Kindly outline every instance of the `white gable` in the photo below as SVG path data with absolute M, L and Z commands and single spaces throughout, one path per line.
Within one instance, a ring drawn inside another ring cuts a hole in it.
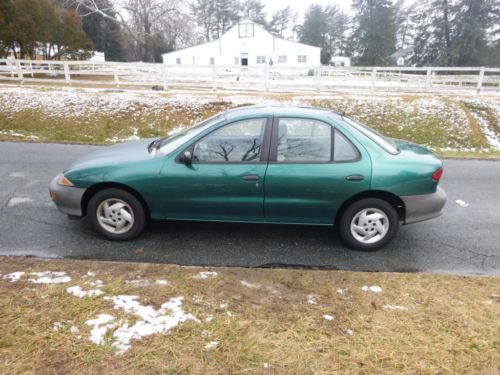
M 271 63 L 277 66 L 320 66 L 320 48 L 279 38 L 268 32 L 259 25 L 249 21 L 242 21 L 228 30 L 220 39 L 200 45 L 171 52 L 163 55 L 163 63 L 171 65 L 177 64 L 188 65 L 235 65 L 264 66 Z

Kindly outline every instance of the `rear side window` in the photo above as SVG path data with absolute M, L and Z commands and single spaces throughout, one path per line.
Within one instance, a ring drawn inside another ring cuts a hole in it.
M 334 161 L 339 162 L 344 162 L 353 161 L 359 159 L 359 153 L 355 146 L 339 131 L 335 128 L 334 145 Z
M 237 162 L 259 162 L 261 154 L 267 118 L 258 118 L 239 121 L 227 125 L 211 133 L 198 142 L 195 146 L 193 152 L 193 158 L 194 162 L 232 163 Z
M 277 162 L 326 162 L 331 161 L 332 137 L 332 126 L 317 120 L 296 118 L 280 118 L 278 124 L 277 157 Z

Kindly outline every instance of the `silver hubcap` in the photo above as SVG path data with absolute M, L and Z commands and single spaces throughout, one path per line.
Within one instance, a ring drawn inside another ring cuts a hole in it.
M 355 215 L 351 222 L 350 228 L 353 236 L 356 240 L 362 243 L 369 244 L 375 243 L 384 238 L 388 231 L 389 227 L 389 220 L 386 214 L 381 210 L 374 208 L 368 208 L 360 211 Z
M 99 204 L 96 214 L 97 215 L 97 219 L 102 228 L 111 233 L 116 234 L 121 234 L 130 230 L 134 223 L 134 214 L 130 205 L 119 199 L 111 198 L 105 200 Z

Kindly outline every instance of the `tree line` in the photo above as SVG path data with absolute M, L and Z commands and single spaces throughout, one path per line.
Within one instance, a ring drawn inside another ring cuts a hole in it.
M 227 30 L 243 19 L 250 19 L 278 37 L 294 40 L 322 48 L 321 61 L 326 65 L 333 56 L 350 56 L 356 65 L 379 66 L 392 64 L 391 57 L 398 50 L 410 66 L 500 66 L 500 0 L 353 0 L 350 13 L 343 12 L 334 2 L 326 6 L 311 4 L 300 21 L 289 5 L 271 14 L 267 14 L 264 2 L 257 0 L 192 0 L 188 3 L 180 0 L 3 0 L 0 3 L 0 55 L 12 51 L 19 58 L 33 57 L 39 50 L 47 58 L 86 58 L 91 49 L 105 52 L 107 61 L 131 61 L 160 62 L 162 53 L 220 38 Z

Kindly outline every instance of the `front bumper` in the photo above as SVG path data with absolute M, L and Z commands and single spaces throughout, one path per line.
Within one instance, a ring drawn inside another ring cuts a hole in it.
M 438 186 L 436 192 L 431 194 L 404 196 L 400 197 L 404 203 L 406 215 L 404 223 L 407 224 L 418 222 L 431 219 L 440 216 L 447 200 L 445 191 Z
M 57 183 L 59 176 L 56 176 L 51 182 L 49 190 L 52 199 L 55 204 L 60 211 L 68 215 L 75 217 L 79 217 L 83 216 L 81 205 L 82 198 L 86 190 L 87 189 L 74 187 L 64 186 Z

